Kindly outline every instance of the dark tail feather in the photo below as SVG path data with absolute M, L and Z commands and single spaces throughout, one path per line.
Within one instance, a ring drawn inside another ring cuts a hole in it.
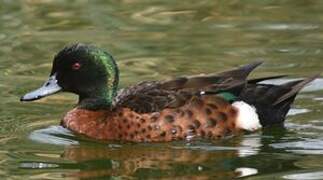
M 182 77 L 172 80 L 163 82 L 161 85 L 161 88 L 168 89 L 202 89 L 205 91 L 212 91 L 210 89 L 215 92 L 218 89 L 224 89 L 228 88 L 226 87 L 230 80 L 230 86 L 237 84 L 239 85 L 246 82 L 246 79 L 250 72 L 262 63 L 263 62 L 255 62 L 232 70 L 222 72 L 222 73 L 213 74 L 205 75 L 201 75 L 186 77 Z
M 207 92 L 214 93 L 218 93 L 222 91 L 230 92 L 236 96 L 238 96 L 245 87 L 247 83 L 247 78 L 250 73 L 257 67 L 263 63 L 264 62 L 254 62 L 250 64 L 249 64 L 227 71 L 220 73 L 216 75 L 222 78 L 221 79 L 218 83 L 213 84 L 209 89 L 205 90 Z
M 246 79 L 249 74 L 257 67 L 263 63 L 264 62 L 259 61 L 257 62 L 256 62 L 249 64 L 243 66 L 232 70 L 223 72 L 218 74 L 219 76 L 230 77 L 234 79 Z
M 282 96 L 278 99 L 276 101 L 273 105 L 277 105 L 296 95 L 305 85 L 309 83 L 321 75 L 319 74 L 313 76 L 303 80 L 293 81 L 285 84 L 282 86 L 289 87 L 291 89 L 290 91 Z
M 285 117 L 289 110 L 297 94 L 304 86 L 312 81 L 320 75 L 316 75 L 305 79 L 289 82 L 281 85 L 261 84 L 248 84 L 244 91 L 241 93 L 240 98 L 244 101 L 255 106 L 261 123 L 263 127 L 270 126 L 276 124 L 283 124 Z

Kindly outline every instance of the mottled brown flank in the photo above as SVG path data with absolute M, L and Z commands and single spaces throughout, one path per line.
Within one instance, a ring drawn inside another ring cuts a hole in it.
M 150 117 L 151 120 L 154 121 L 158 120 L 159 116 L 160 118 L 160 113 L 152 113 Z
M 201 124 L 199 120 L 194 120 L 193 123 L 193 125 L 196 129 L 200 127 Z
M 174 122 L 174 117 L 171 115 L 166 115 L 165 117 L 165 121 L 170 123 Z
M 133 113 L 130 113 L 129 116 L 130 119 L 133 119 L 134 117 Z
M 200 131 L 200 136 L 203 137 L 205 136 L 205 131 L 203 130 Z
M 140 120 L 140 124 L 141 122 L 142 124 L 146 122 L 147 121 L 143 118 L 141 118 Z
M 207 127 L 212 127 L 216 126 L 217 122 L 218 121 L 212 118 L 211 118 L 207 120 L 206 123 Z
M 125 118 L 123 118 L 123 122 L 124 124 L 127 123 L 127 119 Z
M 212 112 L 210 108 L 205 108 L 205 111 L 207 115 L 210 115 Z
M 195 132 L 195 127 L 193 125 L 189 125 L 187 126 L 188 132 Z
M 193 112 L 190 110 L 186 110 L 186 112 L 188 116 L 188 118 L 192 118 L 193 116 Z
M 226 121 L 227 119 L 227 115 L 223 112 L 219 112 L 218 116 L 219 120 Z
M 210 138 L 212 138 L 213 135 L 211 131 L 208 131 L 207 133 L 207 137 Z
M 160 133 L 161 138 L 162 137 L 165 137 L 166 136 L 166 132 L 164 131 Z
M 207 104 L 207 106 L 211 109 L 215 110 L 218 109 L 217 105 L 213 104 L 209 103 L 211 104 Z
M 64 117 L 62 124 L 66 127 L 77 133 L 86 135 L 92 138 L 104 140 L 119 140 L 139 142 L 151 142 L 179 140 L 191 137 L 199 137 L 215 139 L 238 133 L 242 130 L 237 129 L 235 125 L 235 119 L 238 111 L 231 106 L 231 105 L 222 99 L 214 96 L 204 96 L 193 99 L 195 103 L 188 103 L 180 108 L 172 109 L 165 109 L 159 112 L 149 113 L 137 113 L 127 108 L 120 109 L 110 112 L 105 110 L 99 111 L 93 111 L 75 108 Z
M 236 116 L 237 114 L 237 110 L 233 107 L 231 108 L 230 109 L 228 115 L 231 116 Z
M 150 131 L 152 130 L 152 126 L 150 124 L 148 127 L 149 132 Z
M 185 114 L 185 112 L 181 110 L 179 110 L 179 117 L 183 117 Z

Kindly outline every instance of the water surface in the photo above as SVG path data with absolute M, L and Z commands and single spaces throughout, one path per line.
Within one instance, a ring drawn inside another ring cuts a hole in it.
M 113 54 L 120 68 L 121 74 L 121 88 L 141 80 L 165 79 L 183 75 L 216 72 L 261 59 L 266 63 L 254 73 L 254 77 L 279 74 L 292 74 L 288 77 L 274 82 L 279 83 L 312 75 L 323 70 L 323 1 L 305 0 L 265 0 L 261 1 L 249 0 L 242 1 L 206 0 L 199 1 L 125 0 L 119 1 L 87 0 L 60 1 L 46 0 L 0 0 L 0 179 L 101 179 L 114 178 L 137 179 L 175 178 L 182 179 L 230 179 L 240 177 L 251 179 L 323 179 L 323 111 L 323 79 L 316 80 L 299 95 L 286 120 L 286 128 L 273 128 L 260 132 L 213 142 L 201 140 L 190 142 L 181 142 L 150 144 L 141 144 L 112 142 L 108 143 L 95 142 L 86 138 L 77 136 L 58 125 L 62 116 L 76 101 L 76 96 L 68 94 L 60 94 L 31 103 L 20 103 L 19 98 L 22 94 L 39 86 L 48 77 L 52 59 L 56 52 L 68 43 L 79 42 L 91 43 L 106 49 Z

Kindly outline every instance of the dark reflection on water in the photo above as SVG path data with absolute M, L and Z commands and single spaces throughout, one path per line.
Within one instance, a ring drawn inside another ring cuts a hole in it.
M 252 75 L 257 76 L 280 74 L 293 74 L 278 83 L 311 75 L 322 71 L 323 13 L 323 1 L 305 0 L 268 0 L 258 1 L 250 0 L 240 1 L 234 0 L 222 1 L 206 0 L 198 1 L 132 0 L 110 1 L 99 0 L 87 1 L 83 0 L 67 1 L 37 0 L 14 1 L 0 0 L 0 179 L 59 179 L 92 178 L 103 179 L 107 177 L 142 178 L 153 179 L 157 178 L 202 179 L 231 179 L 235 177 L 248 177 L 248 179 L 270 179 L 274 178 L 291 179 L 322 179 L 323 129 L 322 113 L 323 105 L 323 79 L 318 79 L 300 94 L 286 121 L 286 129 L 272 128 L 261 132 L 214 142 L 199 140 L 157 144 L 138 144 L 114 142 L 106 143 L 92 141 L 83 137 L 76 136 L 57 125 L 65 112 L 73 106 L 77 97 L 63 93 L 29 104 L 19 102 L 20 95 L 40 85 L 49 73 L 52 56 L 65 45 L 74 42 L 82 42 L 93 43 L 110 51 L 117 60 L 121 71 L 121 87 L 143 80 L 162 79 L 183 75 L 215 72 L 260 59 L 266 63 Z
M 305 159 L 298 153 L 293 154 L 289 153 L 289 148 L 296 148 L 288 143 L 300 141 L 300 138 L 294 137 L 295 133 L 289 131 L 280 127 L 266 129 L 261 133 L 251 134 L 247 135 L 214 142 L 202 140 L 195 140 L 188 142 L 159 143 L 149 144 L 143 143 L 139 144 L 110 142 L 109 144 L 91 141 L 83 137 L 79 137 L 72 134 L 67 130 L 58 126 L 52 126 L 48 128 L 33 131 L 29 138 L 34 145 L 24 150 L 21 149 L 14 152 L 8 152 L 9 161 L 4 164 L 18 163 L 19 171 L 14 167 L 10 172 L 14 175 L 20 175 L 29 176 L 35 178 L 44 177 L 55 177 L 64 178 L 68 177 L 89 178 L 125 177 L 148 178 L 173 178 L 175 177 L 184 179 L 189 178 L 206 179 L 210 178 L 229 179 L 237 177 L 245 177 L 259 174 L 266 175 L 273 173 L 277 173 L 301 170 L 298 164 Z M 285 143 L 285 148 L 275 146 L 280 146 Z

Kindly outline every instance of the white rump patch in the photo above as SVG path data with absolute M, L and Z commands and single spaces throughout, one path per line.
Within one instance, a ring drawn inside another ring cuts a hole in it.
M 237 101 L 232 104 L 238 111 L 238 115 L 236 121 L 236 126 L 241 129 L 243 129 L 249 131 L 254 131 L 259 129 L 262 127 L 257 113 L 255 107 L 252 106 L 242 101 Z

